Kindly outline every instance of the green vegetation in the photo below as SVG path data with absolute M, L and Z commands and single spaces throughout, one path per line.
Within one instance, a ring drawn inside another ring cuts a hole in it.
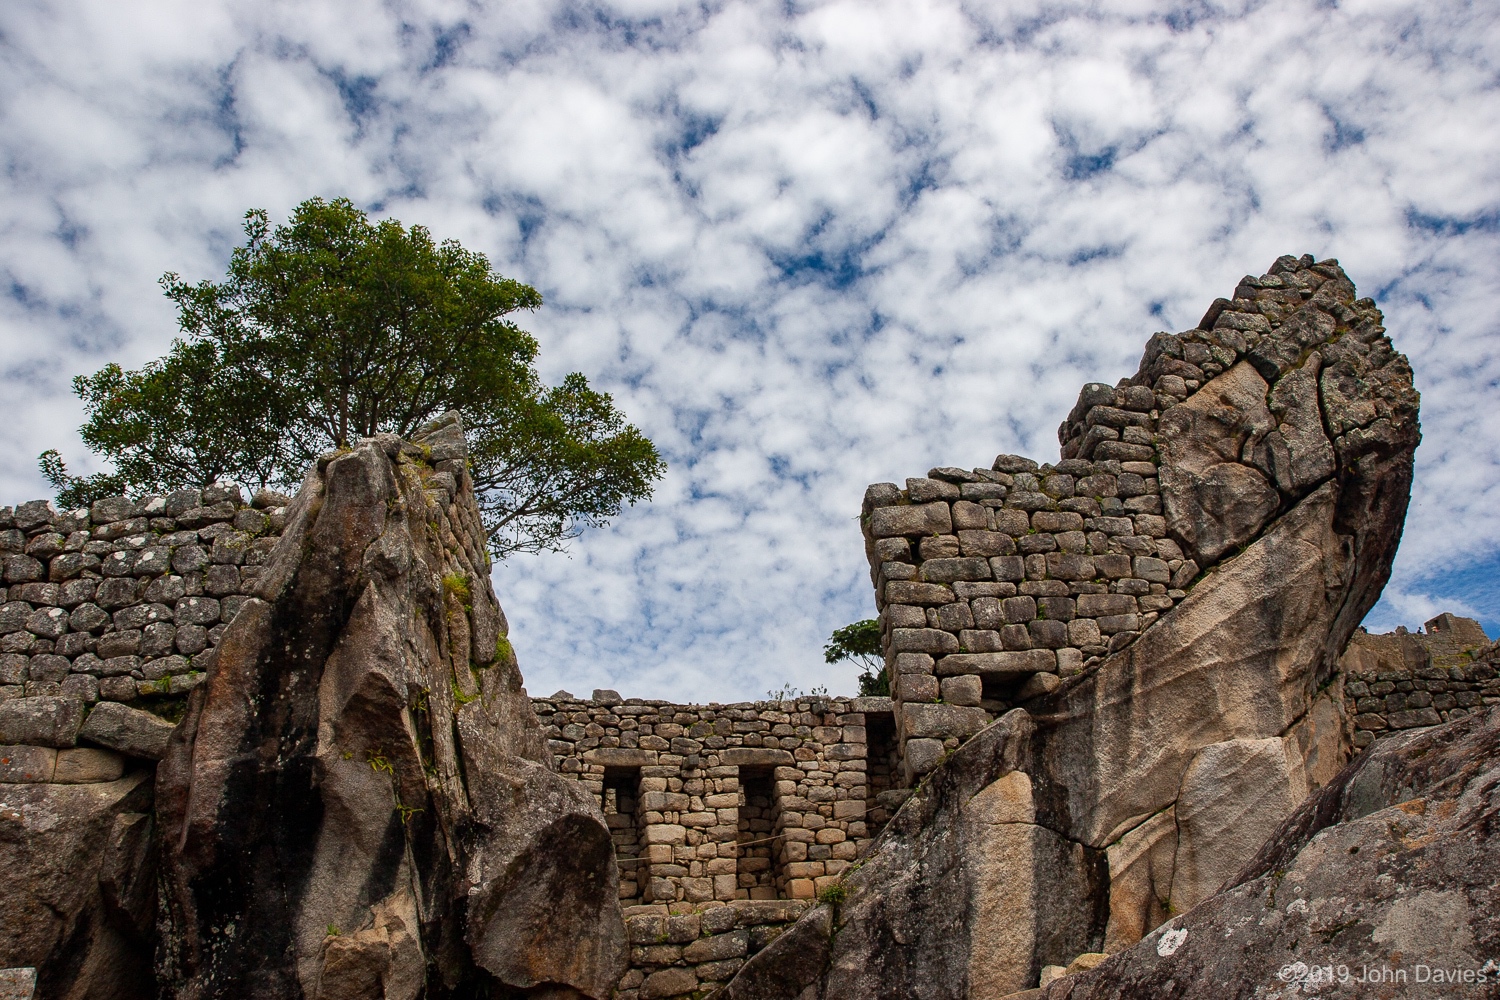
M 832 906 L 836 908 L 842 905 L 847 897 L 848 890 L 842 879 L 827 885 L 817 893 L 818 902 Z
M 228 479 L 247 485 L 294 485 L 317 455 L 380 431 L 408 435 L 423 422 L 451 409 L 460 412 L 469 436 L 470 468 L 494 556 L 561 549 L 586 527 L 606 524 L 625 505 L 649 498 L 665 467 L 651 442 L 578 372 L 553 387 L 543 384 L 535 369 L 538 343 L 507 316 L 543 304 L 536 289 L 493 272 L 485 256 L 395 220 L 373 222 L 349 201 L 312 199 L 297 206 L 287 224 L 273 228 L 265 211 L 252 209 L 245 218 L 246 243 L 233 251 L 225 281 L 190 283 L 170 271 L 160 280 L 166 296 L 176 304 L 181 333 L 166 356 L 131 372 L 114 363 L 73 383 L 89 417 L 80 432 L 86 444 L 113 464 L 113 472 L 73 477 L 55 449 L 42 454 L 39 464 L 69 508 L 114 494 L 156 492 Z
M 884 670 L 881 647 L 880 627 L 877 620 L 867 619 L 834 630 L 824 649 L 825 661 L 831 664 L 851 659 L 864 668 L 858 678 L 860 696 L 890 696 L 889 680 Z

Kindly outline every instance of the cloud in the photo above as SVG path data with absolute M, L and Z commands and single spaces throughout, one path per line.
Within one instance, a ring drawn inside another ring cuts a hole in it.
M 162 353 L 175 330 L 154 280 L 167 269 L 195 279 L 221 274 L 245 208 L 264 207 L 280 218 L 303 197 L 341 195 L 489 254 L 498 269 L 540 287 L 548 304 L 530 320 L 550 379 L 580 369 L 613 394 L 671 462 L 657 498 L 577 541 L 568 556 L 514 557 L 494 575 L 530 685 L 719 701 L 755 696 L 784 683 L 850 690 L 854 669 L 824 667 L 819 647 L 833 628 L 874 612 L 855 515 L 864 486 L 946 465 L 985 465 L 1001 450 L 1055 457 L 1055 429 L 1083 382 L 1130 374 L 1151 331 L 1191 327 L 1209 302 L 1286 252 L 1339 257 L 1362 290 L 1382 303 L 1395 344 L 1411 357 L 1423 395 L 1424 438 L 1408 525 L 1387 598 L 1370 619 L 1382 628 L 1462 604 L 1499 629 L 1491 588 L 1500 547 L 1500 372 L 1493 304 L 1500 293 L 1500 188 L 1495 77 L 1500 17 L 1480 4 L 1020 2 L 652 3 L 528 2 L 489 7 L 437 1 L 384 4 L 11 4 L 0 16 L 0 232 L 0 364 L 9 418 L 0 437 L 0 485 L 9 499 L 42 495 L 34 454 L 53 445 L 87 468 L 67 379 L 111 359 L 134 365 Z

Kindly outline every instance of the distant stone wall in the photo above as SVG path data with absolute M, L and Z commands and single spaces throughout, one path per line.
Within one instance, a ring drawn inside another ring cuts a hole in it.
M 1359 749 L 1392 732 L 1438 724 L 1473 713 L 1484 705 L 1500 703 L 1500 676 L 1496 676 L 1500 653 L 1477 621 L 1445 613 L 1425 623 L 1425 633 L 1411 633 L 1402 628 L 1388 634 L 1355 633 L 1340 661 L 1348 716 L 1354 720 L 1354 744 Z
M 59 695 L 83 701 L 151 702 L 183 695 L 202 679 L 221 635 L 238 610 L 284 525 L 286 497 L 263 491 L 247 506 L 238 487 L 218 486 L 132 500 L 122 497 L 101 500 L 90 507 L 59 513 L 44 499 L 0 509 L 0 551 L 7 599 L 0 607 L 0 701 L 27 696 Z
M 561 773 L 577 778 L 598 797 L 612 831 L 621 868 L 621 899 L 632 944 L 631 967 L 617 994 L 622 1000 L 687 994 L 724 982 L 860 858 L 905 796 L 893 771 L 895 741 L 889 698 L 803 698 L 796 701 L 698 705 L 682 705 L 597 691 L 586 701 L 563 692 L 531 701 Z

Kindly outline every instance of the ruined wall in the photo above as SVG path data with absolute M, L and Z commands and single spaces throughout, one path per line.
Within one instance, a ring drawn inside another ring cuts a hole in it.
M 1500 704 L 1500 683 L 1495 664 L 1495 647 L 1478 622 L 1446 613 L 1427 621 L 1424 633 L 1408 633 L 1403 627 L 1385 635 L 1356 631 L 1340 661 L 1347 712 L 1355 727 L 1354 746 L 1362 749 L 1380 737 L 1408 729 L 1437 725 L 1479 711 L 1484 704 Z

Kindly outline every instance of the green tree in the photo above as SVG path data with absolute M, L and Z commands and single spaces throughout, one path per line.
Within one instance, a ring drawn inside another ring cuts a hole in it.
M 160 280 L 165 293 L 176 305 L 182 334 L 166 357 L 133 372 L 112 365 L 73 382 L 89 417 L 80 431 L 87 446 L 114 462 L 113 473 L 71 477 L 55 450 L 41 456 L 43 470 L 69 505 L 118 492 L 141 493 L 229 478 L 250 485 L 296 483 L 318 454 L 381 431 L 407 435 L 425 420 L 451 409 L 459 411 L 470 434 L 472 472 L 495 555 L 560 549 L 587 526 L 604 524 L 624 506 L 648 498 L 665 467 L 651 442 L 579 373 L 569 374 L 557 388 L 544 385 L 535 369 L 538 343 L 508 317 L 543 302 L 535 288 L 493 273 L 487 259 L 451 240 L 436 243 L 425 228 L 388 220 L 373 222 L 347 199 L 310 199 L 297 207 L 286 225 L 272 227 L 266 212 L 252 209 L 245 218 L 246 243 L 233 251 L 225 281 L 189 283 L 170 271 Z
M 860 696 L 889 696 L 889 680 L 884 670 L 879 622 L 868 618 L 834 630 L 824 649 L 825 662 L 832 664 L 850 659 L 864 668 L 858 678 Z

